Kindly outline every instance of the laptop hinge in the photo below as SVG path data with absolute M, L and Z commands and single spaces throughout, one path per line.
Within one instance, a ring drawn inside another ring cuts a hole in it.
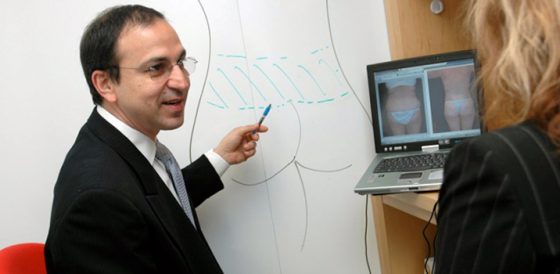
M 437 145 L 430 145 L 422 146 L 422 152 L 434 152 L 439 150 L 439 145 L 435 144 Z

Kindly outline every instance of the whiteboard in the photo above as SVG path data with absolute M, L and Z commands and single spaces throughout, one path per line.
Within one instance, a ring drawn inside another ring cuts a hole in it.
M 225 189 L 212 197 L 197 209 L 203 230 L 220 264 L 226 273 L 367 273 L 364 240 L 366 208 L 366 197 L 353 193 L 353 188 L 374 155 L 366 71 L 366 64 L 390 60 L 382 0 L 305 0 L 250 0 L 166 1 L 137 1 L 162 11 L 177 31 L 189 55 L 199 60 L 188 97 L 185 125 L 176 130 L 159 134 L 161 139 L 170 147 L 181 164 L 186 165 L 215 145 L 233 127 L 257 122 L 267 104 L 273 104 L 265 123 L 271 130 L 261 136 L 257 155 L 244 164 L 231 167 L 223 177 Z M 0 13 L 0 57 L 3 61 L 0 82 L 0 117 L 4 128 L 0 136 L 3 163 L 0 172 L 4 182 L 0 186 L 0 212 L 5 223 L 0 234 L 0 246 L 26 241 L 44 241 L 48 230 L 52 192 L 60 166 L 79 129 L 93 108 L 79 62 L 78 46 L 83 29 L 98 12 L 122 1 L 34 1 L 3 3 Z M 369 217 L 368 252 L 374 272 L 379 273 L 376 244 L 371 219 Z

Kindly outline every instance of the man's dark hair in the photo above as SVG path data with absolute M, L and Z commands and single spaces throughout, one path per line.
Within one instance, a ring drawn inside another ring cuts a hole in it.
M 149 25 L 158 19 L 165 19 L 164 15 L 153 9 L 139 5 L 125 5 L 121 6 L 117 6 L 107 9 L 98 15 L 87 27 L 82 37 L 80 45 L 80 57 L 83 71 L 87 81 L 94 104 L 100 105 L 103 100 L 95 88 L 91 79 L 92 73 L 96 70 L 104 70 L 108 72 L 110 78 L 118 83 L 120 78 L 116 53 L 117 42 L 121 34 L 125 27 L 134 26 L 145 26 Z

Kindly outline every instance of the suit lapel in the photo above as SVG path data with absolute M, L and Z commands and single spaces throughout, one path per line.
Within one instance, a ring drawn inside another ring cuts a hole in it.
M 113 149 L 126 161 L 133 171 L 137 174 L 138 180 L 148 203 L 176 246 L 187 261 L 192 258 L 191 253 L 192 248 L 186 249 L 184 244 L 192 244 L 197 242 L 201 242 L 199 232 L 195 230 L 192 224 L 172 195 L 166 187 L 157 173 L 152 166 L 136 147 L 120 132 L 103 118 L 94 110 L 87 122 L 87 126 L 96 136 Z M 192 266 L 192 261 L 188 263 Z

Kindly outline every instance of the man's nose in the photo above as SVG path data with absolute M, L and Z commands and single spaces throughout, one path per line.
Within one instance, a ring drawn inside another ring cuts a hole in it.
M 187 90 L 190 85 L 190 79 L 189 74 L 187 71 L 176 65 L 171 68 L 171 70 L 168 81 L 168 86 L 171 88 L 181 90 Z

